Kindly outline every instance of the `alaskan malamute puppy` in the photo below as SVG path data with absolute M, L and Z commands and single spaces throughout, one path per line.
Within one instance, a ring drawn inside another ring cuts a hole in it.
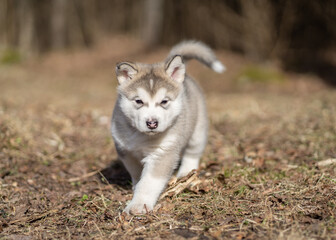
M 192 170 L 197 168 L 207 141 L 207 133 L 208 125 L 205 101 L 201 90 L 195 81 L 186 74 L 185 61 L 194 58 L 220 73 L 226 69 L 216 58 L 211 49 L 202 43 L 194 41 L 187 41 L 179 44 L 174 47 L 164 62 L 149 64 L 122 62 L 116 65 L 116 72 L 118 83 L 118 98 L 113 112 L 111 129 L 118 155 L 131 176 L 133 185 L 134 194 L 132 199 L 123 212 L 131 214 L 142 214 L 152 210 L 167 183 L 178 166 L 177 177 L 184 177 Z

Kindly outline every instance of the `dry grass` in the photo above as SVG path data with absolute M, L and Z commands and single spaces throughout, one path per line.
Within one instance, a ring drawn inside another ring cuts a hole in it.
M 115 98 L 114 63 L 128 56 L 134 59 L 150 62 L 163 58 L 166 53 L 165 49 L 149 54 L 139 53 L 140 45 L 127 38 L 118 37 L 89 51 L 75 51 L 71 53 L 60 53 L 17 66 L 0 66 L 0 239 L 7 239 L 79 239 L 133 239 L 156 238 L 179 239 L 336 239 L 336 163 L 330 160 L 325 166 L 319 166 L 317 162 L 336 158 L 336 93 L 315 81 L 313 77 L 285 75 L 284 82 L 239 81 L 249 61 L 228 53 L 220 53 L 220 57 L 228 66 L 229 71 L 223 76 L 215 74 L 195 63 L 190 64 L 189 69 L 202 85 L 207 95 L 211 125 L 209 142 L 199 171 L 171 185 L 156 207 L 156 211 L 143 216 L 125 216 L 120 213 L 132 196 L 130 183 L 120 166 L 110 164 L 115 161 L 116 155 L 109 131 L 109 119 Z

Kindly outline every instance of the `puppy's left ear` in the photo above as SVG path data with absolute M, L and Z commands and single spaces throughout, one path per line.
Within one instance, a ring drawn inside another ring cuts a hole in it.
M 118 63 L 116 67 L 116 73 L 119 84 L 121 84 L 132 79 L 138 72 L 138 71 L 135 64 L 127 62 L 121 62 L 123 63 Z
M 172 58 L 166 64 L 166 72 L 170 78 L 171 77 L 174 80 L 180 83 L 181 83 L 184 81 L 185 77 L 185 65 L 181 56 L 179 55 L 177 55 Z

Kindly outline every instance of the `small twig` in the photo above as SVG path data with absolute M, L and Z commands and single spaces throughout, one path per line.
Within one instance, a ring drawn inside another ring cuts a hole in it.
M 324 176 L 324 173 L 322 173 L 321 177 L 318 179 L 315 185 L 317 185 Z
M 101 196 L 102 202 L 106 210 L 107 206 L 104 199 L 105 198 L 103 194 L 101 194 Z
M 150 213 L 149 212 L 146 204 L 144 204 L 144 207 L 146 211 L 146 214 Z
M 67 225 L 66 227 L 68 235 L 68 239 L 71 240 L 71 234 L 69 229 Z
M 8 223 L 9 225 L 14 224 L 19 222 L 30 223 L 37 221 L 45 217 L 50 214 L 53 214 L 57 212 L 63 208 L 65 206 L 62 204 L 53 209 L 52 209 L 41 214 L 33 216 L 28 217 L 24 217 L 19 219 L 14 220 Z
M 231 227 L 236 226 L 236 224 L 225 224 L 227 225 L 222 225 L 218 227 L 213 228 L 212 227 L 209 231 L 212 233 L 223 230 L 224 229 Z
M 82 175 L 84 176 L 76 177 L 68 179 L 68 182 L 73 182 L 82 180 L 89 177 L 93 176 L 101 171 L 99 170 L 97 170 L 92 172 Z
M 239 230 L 240 228 L 240 232 L 241 231 L 245 222 L 249 222 L 257 225 L 261 225 L 260 224 L 250 219 L 245 219 L 241 222 L 240 226 Z
M 98 226 L 94 220 L 93 222 L 100 234 L 101 238 L 103 238 L 103 234 Z
M 141 226 L 136 228 L 133 230 L 132 228 L 132 231 L 137 232 L 147 229 L 146 228 L 145 226 Z
M 98 172 L 102 178 L 103 178 L 107 185 L 107 187 L 113 190 L 113 188 L 111 184 L 110 183 L 102 173 L 103 172 L 99 171 Z M 117 185 L 115 186 L 119 189 L 117 190 L 126 191 Z
M 162 199 L 169 195 L 173 193 L 175 195 L 179 194 L 180 193 L 190 185 L 197 177 L 196 173 L 195 171 L 191 173 L 188 179 L 184 182 L 178 182 L 173 186 L 168 189 L 161 195 L 160 199 Z

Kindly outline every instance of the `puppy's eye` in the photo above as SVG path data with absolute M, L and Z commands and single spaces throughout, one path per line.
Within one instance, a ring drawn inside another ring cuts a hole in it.
M 139 99 L 136 99 L 135 102 L 139 105 L 143 105 L 143 101 Z
M 169 101 L 170 100 L 165 99 L 163 100 L 162 100 L 160 104 L 163 105 L 167 105 Z

